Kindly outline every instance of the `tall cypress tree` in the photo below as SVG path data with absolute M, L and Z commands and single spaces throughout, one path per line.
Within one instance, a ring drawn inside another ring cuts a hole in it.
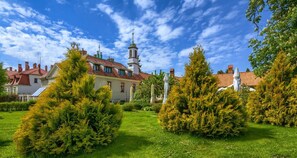
M 245 110 L 241 104 L 238 94 L 231 89 L 221 92 L 217 92 L 218 89 L 217 84 L 217 79 L 213 76 L 208 64 L 204 56 L 204 50 L 200 47 L 194 48 L 194 52 L 190 54 L 190 63 L 185 66 L 185 75 L 179 85 L 174 87 L 169 95 L 167 102 L 163 105 L 159 114 L 159 122 L 163 128 L 169 131 L 178 133 L 181 132 L 188 132 L 209 137 L 223 137 L 239 135 L 246 127 L 246 114 Z
M 106 145 L 112 141 L 116 136 L 121 123 L 122 115 L 121 108 L 117 105 L 110 104 L 111 93 L 108 87 L 101 88 L 95 91 L 94 86 L 94 77 L 87 74 L 87 69 L 86 58 L 80 52 L 77 45 L 73 44 L 66 55 L 66 59 L 60 65 L 59 75 L 53 83 L 49 85 L 48 89 L 38 98 L 37 102 L 23 118 L 21 125 L 14 135 L 14 141 L 19 152 L 24 155 L 29 155 L 31 154 L 39 156 L 52 155 L 60 155 L 73 154 L 79 151 L 91 152 L 96 145 Z
M 295 110 L 297 106 L 296 101 L 296 89 L 293 88 L 296 87 L 293 83 L 294 73 L 293 74 L 295 67 L 291 63 L 285 52 L 279 52 L 274 62 L 270 71 L 266 75 L 256 88 L 255 92 L 251 93 L 250 97 L 248 101 L 248 111 L 250 115 L 251 120 L 258 123 L 267 123 L 275 125 L 290 126 L 297 126 L 297 114 Z

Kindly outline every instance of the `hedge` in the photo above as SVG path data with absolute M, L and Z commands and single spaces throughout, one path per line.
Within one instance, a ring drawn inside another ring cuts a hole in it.
M 0 97 L 0 102 L 14 102 L 18 101 L 18 95 L 14 94 L 1 94 Z
M 35 104 L 36 102 L 35 100 L 31 100 L 27 102 L 1 102 L 0 105 L 0 111 L 22 111 L 29 110 L 29 107 Z

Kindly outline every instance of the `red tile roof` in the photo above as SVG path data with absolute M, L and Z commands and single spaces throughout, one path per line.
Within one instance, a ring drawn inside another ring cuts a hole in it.
M 126 70 L 128 70 L 125 66 L 120 63 L 116 62 L 113 62 L 108 60 L 100 59 L 96 57 L 88 55 L 87 57 L 87 61 L 97 64 L 98 64 L 110 67 L 115 68 Z
M 243 86 L 243 84 L 245 85 L 254 87 L 255 86 L 260 82 L 261 78 L 254 76 L 256 75 L 252 72 L 240 72 L 241 83 Z M 232 84 L 233 84 L 233 74 L 213 74 L 218 78 L 219 82 L 218 87 L 226 87 Z
M 131 75 L 133 76 L 128 76 L 128 74 L 126 72 L 127 71 L 132 73 L 133 72 L 120 63 L 112 61 L 101 59 L 88 55 L 87 58 L 89 70 L 88 71 L 89 74 L 112 77 L 126 79 L 138 80 L 142 80 L 147 78 L 151 75 L 145 73 L 141 73 L 137 75 L 135 74 Z M 90 62 L 94 64 L 102 65 L 107 67 L 111 67 L 112 68 L 112 72 L 110 73 L 105 72 L 100 66 L 100 71 L 93 71 L 93 67 L 91 66 Z M 116 71 L 123 70 L 125 71 L 125 74 L 126 75 L 118 75 L 120 74 Z
M 7 70 L 6 72 L 9 78 L 10 79 L 9 84 L 14 85 L 30 85 L 30 82 L 29 75 L 36 75 L 41 76 L 47 74 L 47 72 L 45 70 L 37 68 L 34 68 L 20 72 L 15 71 L 11 71 Z

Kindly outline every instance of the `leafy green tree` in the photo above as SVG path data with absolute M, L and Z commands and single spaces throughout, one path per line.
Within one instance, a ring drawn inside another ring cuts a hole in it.
M 217 92 L 218 89 L 217 84 L 217 79 L 213 76 L 208 64 L 205 59 L 203 50 L 200 46 L 194 49 L 194 52 L 190 54 L 190 63 L 185 66 L 185 75 L 179 85 L 174 86 L 169 95 L 168 99 L 161 109 L 158 116 L 160 124 L 165 130 L 176 133 L 185 132 L 190 132 L 194 134 L 210 137 L 221 137 L 234 136 L 238 135 L 246 129 L 247 125 L 246 123 L 247 119 L 245 108 L 241 104 L 238 94 L 234 90 L 230 89 L 221 92 Z
M 246 72 L 251 72 L 249 68 L 248 69 L 247 67 Z
M 144 100 L 147 102 L 149 102 L 151 97 L 151 85 L 154 84 L 154 88 L 155 96 L 160 96 L 164 94 L 164 83 L 163 79 L 165 75 L 165 72 L 160 71 L 160 72 L 158 75 L 156 72 L 153 74 L 148 78 L 142 81 L 140 85 L 138 87 L 135 93 L 135 99 L 138 100 Z M 170 87 L 175 84 L 177 83 L 176 79 L 170 76 L 169 79 L 169 83 Z
M 247 106 L 250 117 L 251 120 L 257 123 L 267 123 L 275 125 L 288 126 L 297 126 L 297 97 L 296 95 L 297 87 L 293 81 L 294 77 L 296 81 L 296 75 L 293 74 L 294 69 L 286 54 L 288 53 L 280 52 L 274 62 L 271 69 L 259 84 L 256 88 L 256 91 L 251 93 L 248 102 Z
M 224 71 L 222 70 L 220 70 L 216 73 L 219 74 L 224 74 Z
M 0 63 L 0 94 L 3 94 L 4 92 L 4 86 L 7 82 L 8 81 L 7 76 L 5 69 L 3 69 L 3 63 Z
M 51 83 L 44 93 L 43 92 L 37 102 L 23 118 L 21 125 L 14 135 L 14 141 L 19 152 L 23 155 L 31 155 L 39 157 L 47 156 L 51 157 L 56 155 L 63 156 L 76 153 L 80 151 L 89 152 L 93 150 L 95 146 L 109 144 L 117 135 L 121 122 L 122 116 L 122 112 L 119 105 L 114 105 L 110 103 L 111 93 L 109 87 L 102 87 L 96 91 L 94 88 L 94 77 L 87 73 L 88 69 L 85 56 L 82 56 L 77 44 L 73 43 L 71 48 L 66 55 L 66 59 L 60 65 L 59 74 L 54 83 Z
M 297 12 L 297 0 L 278 0 L 280 1 L 272 0 L 250 0 L 248 8 L 246 12 L 246 16 L 248 20 L 255 24 L 255 31 L 259 31 L 259 24 L 261 23 L 262 17 L 261 13 L 265 9 L 269 9 L 272 15 L 270 19 L 267 22 L 266 26 L 260 32 L 258 38 L 251 38 L 249 47 L 252 47 L 253 51 L 249 58 L 250 61 L 256 75 L 262 77 L 271 67 L 273 62 L 280 51 L 286 52 L 290 61 L 292 65 L 296 65 L 297 51 Z M 297 70 L 295 69 L 293 74 L 297 74 Z

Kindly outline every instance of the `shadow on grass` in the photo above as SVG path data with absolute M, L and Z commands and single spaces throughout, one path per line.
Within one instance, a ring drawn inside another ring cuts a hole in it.
M 118 156 L 122 156 L 129 157 L 129 154 L 138 150 L 141 150 L 145 147 L 153 144 L 152 142 L 148 141 L 145 137 L 134 135 L 128 134 L 124 132 L 120 132 L 118 137 L 116 138 L 114 142 L 108 145 L 103 147 L 99 147 L 95 149 L 92 153 L 80 153 L 75 157 L 103 157 Z
M 12 142 L 12 140 L 0 140 L 0 147 L 9 146 Z
M 252 127 L 248 127 L 248 130 L 240 136 L 238 137 L 231 138 L 228 140 L 233 141 L 251 141 L 263 139 L 275 139 L 273 135 L 273 133 L 272 129 L 268 128 Z

